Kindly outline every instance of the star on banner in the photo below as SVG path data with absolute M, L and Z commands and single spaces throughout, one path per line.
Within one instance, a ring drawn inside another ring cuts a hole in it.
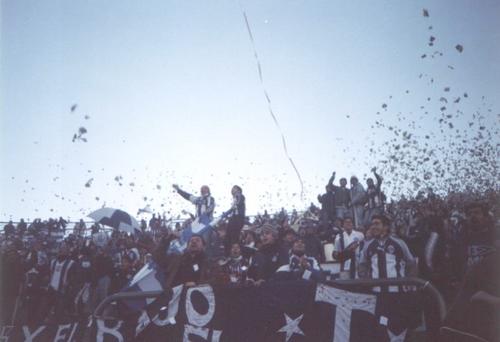
M 407 331 L 407 329 L 403 330 L 399 335 L 395 335 L 391 330 L 387 329 L 388 334 L 389 336 L 390 342 L 403 342 L 405 339 Z
M 299 325 L 303 317 L 303 315 L 301 315 L 294 319 L 292 319 L 287 315 L 285 313 L 286 325 L 279 329 L 277 332 L 285 332 L 286 334 L 286 342 L 288 342 L 294 333 L 299 334 L 305 336 L 303 332 L 300 328 Z

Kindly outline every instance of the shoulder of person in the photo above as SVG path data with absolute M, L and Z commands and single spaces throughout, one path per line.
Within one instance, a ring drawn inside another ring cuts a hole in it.
M 277 272 L 289 272 L 290 270 L 290 268 L 288 264 L 284 265 L 283 265 L 279 267 L 276 271 Z
M 354 231 L 355 235 L 355 236 L 360 237 L 362 238 L 360 239 L 364 239 L 364 234 L 362 232 L 358 231 Z
M 387 238 L 390 240 L 391 240 L 396 243 L 402 246 L 407 246 L 406 242 L 402 239 L 400 237 L 393 235 L 391 235 Z

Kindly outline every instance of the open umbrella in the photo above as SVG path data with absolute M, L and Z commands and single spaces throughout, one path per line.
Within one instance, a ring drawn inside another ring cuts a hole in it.
M 135 229 L 140 230 L 139 224 L 132 216 L 125 212 L 121 210 L 112 208 L 105 208 L 107 207 L 96 210 L 87 216 L 93 219 L 100 224 L 112 227 L 121 231 L 133 233 Z

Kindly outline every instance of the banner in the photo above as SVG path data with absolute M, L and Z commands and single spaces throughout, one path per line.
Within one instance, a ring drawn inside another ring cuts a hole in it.
M 109 320 L 93 319 L 88 322 L 77 322 L 65 324 L 33 327 L 3 327 L 0 331 L 0 341 L 111 341 L 209 341 L 214 342 L 237 341 L 313 341 L 317 342 L 394 341 L 403 341 L 408 331 L 420 325 L 422 316 L 421 295 L 417 293 L 366 293 L 354 292 L 324 284 L 302 280 L 286 282 L 270 282 L 259 287 L 251 286 L 205 286 L 186 288 L 178 287 L 171 291 L 168 298 L 163 298 L 161 305 L 153 305 L 140 312 L 129 315 L 120 320 Z

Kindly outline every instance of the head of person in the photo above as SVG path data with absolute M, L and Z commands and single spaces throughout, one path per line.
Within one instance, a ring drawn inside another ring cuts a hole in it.
M 261 233 L 261 241 L 263 246 L 274 244 L 276 241 L 278 234 L 277 228 L 272 225 L 268 223 L 267 223 L 262 226 Z
M 58 258 L 60 259 L 64 259 L 68 257 L 70 253 L 70 249 L 68 245 L 66 244 L 64 244 L 60 246 L 58 253 Z
M 231 190 L 231 194 L 234 196 L 241 195 L 242 193 L 242 188 L 239 186 L 238 185 L 234 185 Z
M 337 218 L 334 219 L 333 223 L 334 227 L 340 228 L 340 226 L 341 228 L 343 224 L 343 220 L 342 219 L 337 217 Z
M 329 185 L 325 186 L 326 193 L 327 192 L 329 193 L 333 191 L 333 187 Z
M 366 181 L 367 186 L 370 188 L 374 187 L 374 185 L 375 187 L 374 182 L 372 178 L 368 178 Z
M 347 179 L 345 178 L 341 178 L 339 182 L 341 187 L 344 188 L 347 186 Z
M 375 215 L 372 217 L 370 230 L 374 238 L 384 237 L 389 235 L 390 229 L 390 222 L 388 218 L 386 216 L 382 215 Z
M 186 249 L 189 254 L 196 255 L 203 253 L 205 249 L 205 242 L 201 235 L 195 234 L 193 234 L 189 240 L 188 244 Z
M 467 206 L 466 211 L 466 215 L 469 226 L 468 224 L 469 229 L 476 231 L 481 230 L 488 228 L 489 224 L 489 214 L 486 206 L 479 202 L 474 202 Z
M 342 226 L 344 230 L 348 233 L 351 233 L 353 229 L 353 222 L 351 218 L 349 217 L 345 217 L 347 218 L 344 218 L 343 224 Z
M 350 182 L 352 186 L 354 186 L 358 184 L 358 182 L 359 182 L 357 177 L 356 176 L 352 176 L 350 179 Z
M 293 243 L 291 251 L 293 255 L 302 256 L 305 254 L 305 244 L 303 240 L 304 239 L 299 238 Z
M 289 246 L 293 244 L 296 241 L 297 237 L 297 233 L 292 229 L 287 229 L 283 238 L 284 241 L 289 244 Z
M 257 240 L 255 232 L 251 230 L 244 230 L 246 231 L 242 231 L 243 236 L 242 240 L 245 245 L 251 244 L 253 242 L 254 244 Z
M 364 234 L 366 239 L 369 240 L 373 238 L 372 227 L 371 223 L 365 230 L 365 233 Z
M 239 243 L 233 243 L 232 245 L 231 243 L 230 253 L 230 257 L 234 259 L 236 259 L 240 257 L 241 255 L 241 247 Z
M 227 228 L 225 224 L 220 224 L 217 228 L 216 233 L 217 231 L 218 236 L 223 239 L 226 235 L 227 231 Z
M 201 185 L 200 192 L 201 196 L 206 197 L 204 196 L 209 196 L 210 194 L 210 189 L 207 185 L 203 185 L 202 187 Z

